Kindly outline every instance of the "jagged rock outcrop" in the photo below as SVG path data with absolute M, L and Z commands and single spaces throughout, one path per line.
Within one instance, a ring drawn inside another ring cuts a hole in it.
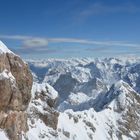
M 55 107 L 57 103 L 58 99 L 58 94 L 56 90 L 48 84 L 47 83 L 45 84 L 41 83 L 43 84 L 34 83 L 33 86 L 33 91 L 34 97 L 33 97 L 28 111 L 30 119 L 31 120 L 34 122 L 35 119 L 39 119 L 43 121 L 45 125 L 49 127 L 54 129 L 55 131 L 57 128 L 59 112 L 55 110 Z
M 5 130 L 10 140 L 21 140 L 24 133 L 27 132 L 28 128 L 27 121 L 27 114 L 25 112 L 21 111 L 13 111 L 7 112 L 1 111 L 0 114 L 0 128 Z
M 32 80 L 33 82 L 32 77 L 32 75 L 28 67 L 27 63 L 23 62 L 20 57 L 9 54 L 7 54 L 8 60 L 9 60 L 10 70 L 12 74 L 16 79 L 17 85 L 21 93 L 22 97 L 22 108 L 24 111 L 27 107 L 30 100 L 31 96 Z
M 25 111 L 28 106 L 31 97 L 32 79 L 32 75 L 29 69 L 27 64 L 18 56 L 13 53 L 1 42 L 0 43 L 0 128 L 5 130 L 10 140 L 20 140 L 22 136 L 22 133 L 26 132 L 28 130 L 27 121 L 27 116 L 26 111 Z

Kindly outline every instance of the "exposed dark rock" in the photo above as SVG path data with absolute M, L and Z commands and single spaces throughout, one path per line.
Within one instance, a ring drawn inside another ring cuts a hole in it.
M 68 138 L 70 138 L 70 133 L 67 131 L 63 130 L 63 134 Z
M 58 119 L 59 113 L 57 111 L 53 111 L 51 110 L 47 113 L 49 114 L 40 114 L 40 117 L 46 125 L 54 129 L 55 131 L 57 128 Z

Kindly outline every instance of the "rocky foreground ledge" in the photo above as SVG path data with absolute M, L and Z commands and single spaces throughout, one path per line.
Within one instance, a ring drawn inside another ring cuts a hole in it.
M 10 140 L 18 140 L 22 139 L 22 135 L 26 132 L 28 131 L 27 118 L 26 110 L 28 106 L 31 96 L 31 91 L 33 80 L 32 75 L 29 69 L 27 64 L 18 56 L 16 55 L 12 52 L 0 41 L 0 128 L 5 131 Z

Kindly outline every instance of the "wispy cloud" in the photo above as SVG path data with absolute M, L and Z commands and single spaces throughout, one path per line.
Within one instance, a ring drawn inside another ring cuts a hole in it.
M 1 40 L 2 39 L 6 39 L 19 40 L 25 40 L 33 38 L 31 36 L 27 36 L 17 35 L 0 35 Z
M 122 46 L 127 47 L 140 47 L 140 44 L 136 44 L 130 43 L 119 41 L 97 41 L 89 40 L 77 39 L 63 38 L 51 38 L 53 39 L 48 39 L 48 42 L 63 42 L 72 43 L 76 43 L 88 45 L 93 45 L 108 46 L 121 46 L 124 47 Z
M 30 36 L 14 35 L 0 35 L 0 39 L 6 39 L 17 40 L 21 41 L 22 45 L 25 47 L 30 47 L 28 48 L 36 47 L 38 48 L 43 47 L 47 47 L 49 43 L 73 43 L 87 45 L 106 46 L 113 46 L 130 47 L 134 47 L 139 48 L 140 46 L 140 44 L 126 42 L 118 41 L 98 41 L 82 39 L 68 38 L 53 38 L 37 37 Z
M 15 35 L 0 35 L 0 39 L 7 39 L 14 40 L 18 40 L 22 41 L 23 46 L 26 47 L 38 47 L 47 46 L 48 44 L 48 40 L 44 38 L 36 37 L 29 36 Z
M 123 4 L 117 5 L 108 5 L 101 3 L 95 3 L 86 7 L 79 12 L 78 14 L 79 18 L 85 18 L 90 16 L 99 15 L 111 14 L 116 13 L 135 13 L 140 12 L 140 6 L 139 8 L 136 4 L 132 3 L 129 2 L 128 4 L 128 2 Z

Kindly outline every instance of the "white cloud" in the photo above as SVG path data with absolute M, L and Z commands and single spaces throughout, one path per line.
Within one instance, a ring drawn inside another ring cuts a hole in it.
M 26 48 L 26 46 L 29 47 L 39 47 L 48 46 L 48 41 L 46 39 L 38 38 L 34 38 L 30 39 L 27 39 L 23 41 L 23 44 Z
M 120 41 L 96 41 L 88 40 L 78 39 L 64 38 L 51 38 L 46 40 L 48 40 L 48 42 L 60 42 L 75 43 L 84 44 L 91 45 L 95 45 L 110 46 L 121 46 L 124 47 L 122 46 L 127 47 L 140 47 L 140 44 L 128 43 Z
M 131 43 L 127 42 L 117 41 L 102 41 L 86 40 L 82 39 L 66 38 L 48 38 L 28 36 L 16 35 L 11 36 L 7 35 L 0 35 L 0 39 L 5 39 L 20 40 L 22 43 L 24 47 L 43 47 L 48 46 L 48 43 L 74 43 L 88 45 L 105 46 L 113 46 L 130 47 L 139 48 L 140 46 L 140 44 Z
M 0 35 L 0 39 L 7 39 L 14 40 L 18 40 L 22 41 L 23 46 L 28 47 L 38 47 L 47 46 L 48 44 L 48 40 L 44 38 L 35 37 L 29 36 L 15 35 Z

